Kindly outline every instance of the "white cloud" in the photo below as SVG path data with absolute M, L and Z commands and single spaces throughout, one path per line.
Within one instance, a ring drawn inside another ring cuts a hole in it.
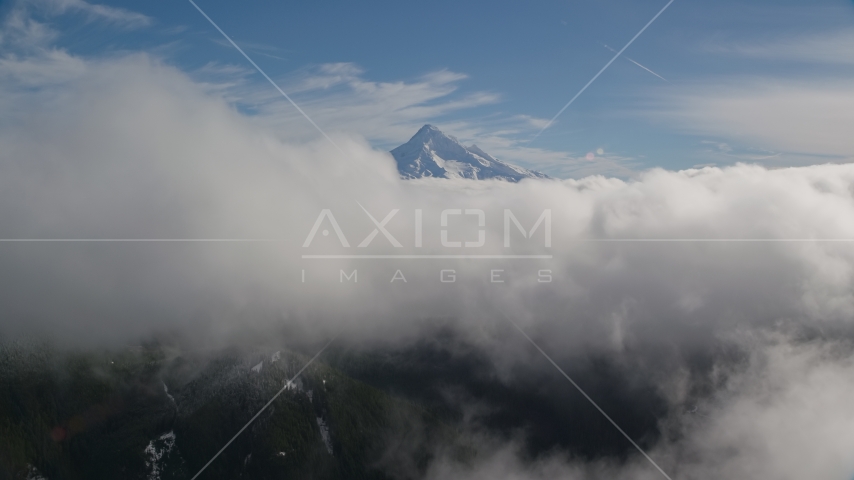
M 687 133 L 717 136 L 757 148 L 785 153 L 789 156 L 825 156 L 838 161 L 854 159 L 854 136 L 850 135 L 851 125 L 854 125 L 854 87 L 850 82 L 831 78 L 808 81 L 788 81 L 771 78 L 737 77 L 722 80 L 715 83 L 702 83 L 670 91 L 659 96 L 660 107 L 653 107 L 654 114 L 677 129 Z
M 709 48 L 710 52 L 734 55 L 757 59 L 836 65 L 854 65 L 854 30 L 847 29 L 834 31 L 782 37 L 750 43 L 733 43 L 713 46 Z
M 502 100 L 500 95 L 488 92 L 459 93 L 459 83 L 468 78 L 464 74 L 443 70 L 428 73 L 411 81 L 379 82 L 366 79 L 366 71 L 352 63 L 320 64 L 281 80 L 280 86 L 325 130 L 355 133 L 364 136 L 374 144 L 390 149 L 405 142 L 425 123 L 434 124 L 467 144 L 475 143 L 497 158 L 529 168 L 541 169 L 553 175 L 578 177 L 594 173 L 610 174 L 628 177 L 636 173 L 637 163 L 634 159 L 616 155 L 606 155 L 593 162 L 586 160 L 583 153 L 553 151 L 524 145 L 526 135 L 548 120 L 521 115 L 496 115 L 465 120 L 447 120 L 454 114 L 496 104 Z M 274 89 L 247 78 L 242 71 L 231 79 L 218 75 L 212 85 L 221 84 L 221 90 L 231 102 L 248 107 L 257 113 L 256 121 L 280 129 L 282 138 L 302 140 L 315 137 L 316 131 Z
M 771 312 L 756 312 L 758 318 L 805 315 L 839 320 L 852 305 L 850 255 L 842 244 L 784 245 L 733 266 L 721 260 L 715 246 L 703 247 L 706 256 L 695 257 L 691 249 L 588 244 L 584 249 L 572 240 L 579 237 L 638 238 L 770 237 L 775 238 L 853 238 L 854 212 L 850 199 L 854 166 L 844 165 L 770 171 L 748 166 L 675 172 L 652 170 L 629 183 L 601 177 L 562 182 L 484 183 L 431 181 L 400 183 L 389 154 L 370 150 L 362 141 L 338 137 L 348 153 L 344 158 L 328 145 L 285 142 L 250 117 L 242 116 L 177 70 L 142 55 L 107 61 L 82 63 L 82 73 L 46 88 L 20 89 L 17 76 L 1 73 L 0 101 L 7 105 L 2 123 L 3 236 L 103 236 L 272 237 L 284 240 L 276 249 L 281 271 L 290 277 L 302 268 L 298 248 L 321 208 L 340 207 L 342 227 L 354 238 L 366 236 L 368 226 L 356 200 L 378 216 L 394 207 L 406 212 L 435 205 L 459 205 L 491 211 L 489 237 L 500 254 L 501 212 L 507 205 L 530 217 L 545 208 L 553 208 L 559 262 L 553 266 L 582 290 L 554 286 L 554 301 L 540 304 L 546 318 L 565 300 L 583 301 L 590 289 L 617 296 L 648 296 L 647 286 L 662 282 L 657 305 L 682 305 L 690 297 L 694 314 L 713 315 L 706 292 L 764 280 L 766 289 L 753 293 L 778 306 Z M 360 298 L 379 297 L 364 307 L 408 310 L 437 305 L 454 311 L 464 305 L 441 300 L 441 292 L 427 287 L 400 296 L 384 297 L 389 281 L 376 266 L 365 269 Z M 490 285 L 472 282 L 468 298 L 525 304 L 529 283 L 523 264 L 507 266 L 507 274 L 522 276 L 519 290 L 502 291 L 499 299 Z M 591 317 L 571 326 L 612 338 L 601 318 L 612 318 L 619 301 L 590 304 Z M 336 309 L 325 298 L 326 290 L 321 283 L 317 291 L 299 293 L 301 308 Z M 402 213 L 391 230 L 405 239 L 412 232 Z M 277 275 L 263 267 L 259 272 L 241 268 L 234 278 Z M 744 273 L 749 264 L 758 271 L 772 269 L 767 281 Z M 55 61 L 48 56 L 31 64 L 50 72 Z M 411 273 L 432 285 L 430 267 Z M 301 288 L 290 283 L 274 282 L 280 299 L 282 290 Z M 646 312 L 667 322 L 673 312 Z M 107 261 L 103 278 L 114 277 L 113 263 Z M 628 341 L 640 332 L 627 331 L 620 336 Z M 694 271 L 710 272 L 705 278 L 693 279 Z M 223 259 L 208 259 L 221 268 Z M 644 282 L 632 283 L 635 273 Z M 752 311 L 750 302 L 740 307 Z
M 854 414 L 848 405 L 854 389 L 851 379 L 854 369 L 850 346 L 843 342 L 791 342 L 783 337 L 754 345 L 748 367 L 732 376 L 712 401 L 699 405 L 695 419 L 686 423 L 682 432 L 686 439 L 680 439 L 671 453 L 679 463 L 675 478 L 769 478 L 790 479 L 813 478 L 850 478 L 854 473 L 854 433 L 850 428 L 854 423 Z
M 152 19 L 145 15 L 125 9 L 98 4 L 90 3 L 83 0 L 33 0 L 33 3 L 42 5 L 48 9 L 52 14 L 62 14 L 70 12 L 79 12 L 84 14 L 93 20 L 97 20 L 128 28 L 139 28 L 148 26 L 152 23 Z
M 539 118 L 528 115 L 518 115 L 517 118 L 526 121 L 532 128 L 541 129 L 549 124 L 549 119 L 545 118 Z
M 827 32 L 781 36 L 750 42 L 716 44 L 708 48 L 709 52 L 766 61 L 787 62 L 791 64 L 785 72 L 774 75 L 733 74 L 676 86 L 651 94 L 655 101 L 643 112 L 681 132 L 720 138 L 716 154 L 771 165 L 806 164 L 827 161 L 851 161 L 854 157 L 854 138 L 848 133 L 854 121 L 854 88 L 845 76 L 840 76 L 839 68 L 854 65 L 854 30 L 843 29 Z
M 15 77 L 15 82 L 6 83 L 6 88 L 45 86 L 52 83 L 61 83 L 83 72 L 82 60 L 53 45 L 60 33 L 45 22 L 35 19 L 33 13 L 34 7 L 42 7 L 42 11 L 52 16 L 60 15 L 70 12 L 83 12 L 93 20 L 99 20 L 131 28 L 135 28 L 148 25 L 151 21 L 150 17 L 123 9 L 88 3 L 82 0 L 37 0 L 27 1 L 21 0 L 16 2 L 2 20 L 2 29 L 0 29 L 0 60 L 3 64 L 1 73 L 7 77 Z
M 391 144 L 405 141 L 426 122 L 454 112 L 496 103 L 500 96 L 484 92 L 457 95 L 458 82 L 465 79 L 465 75 L 448 71 L 430 72 L 411 82 L 376 82 L 365 79 L 363 69 L 351 63 L 323 64 L 302 71 L 282 81 L 282 86 L 313 119 L 327 130 L 355 132 L 381 143 Z M 257 108 L 260 118 L 287 131 L 290 138 L 303 138 L 314 134 L 310 125 L 306 128 L 305 119 L 272 89 L 256 83 L 248 83 L 230 93 L 233 100 Z

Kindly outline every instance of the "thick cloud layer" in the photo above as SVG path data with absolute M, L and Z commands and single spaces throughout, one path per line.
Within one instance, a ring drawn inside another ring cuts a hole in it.
M 0 66 L 0 239 L 236 239 L 241 241 L 147 242 L 5 242 L 0 245 L 0 334 L 7 338 L 42 334 L 72 345 L 127 341 L 168 329 L 225 342 L 237 330 L 263 331 L 293 323 L 320 337 L 338 333 L 365 341 L 416 336 L 420 318 L 450 318 L 471 338 L 486 337 L 490 322 L 512 317 L 560 362 L 590 354 L 614 354 L 656 385 L 675 410 L 692 403 L 702 415 L 668 417 L 665 437 L 652 453 L 685 478 L 851 476 L 852 420 L 842 399 L 850 397 L 852 366 L 847 338 L 854 309 L 854 243 L 834 240 L 854 239 L 854 165 L 831 165 L 774 170 L 747 165 L 676 172 L 653 169 L 631 182 L 599 177 L 562 181 L 486 182 L 398 179 L 392 158 L 355 137 L 334 136 L 343 153 L 325 141 L 307 144 L 288 142 L 288 132 L 267 131 L 179 71 L 143 54 L 92 62 L 53 50 L 22 57 L 6 55 Z M 623 466 L 583 464 L 556 457 L 529 464 L 516 458 L 511 447 L 502 446 L 479 467 L 484 476 L 551 477 L 554 471 L 655 476 L 641 459 Z M 733 345 L 748 356 L 731 372 L 716 370 L 720 345 Z M 545 210 L 551 211 L 550 245 L 546 245 L 546 219 L 527 240 L 505 213 L 508 209 L 528 232 Z M 440 258 L 304 258 L 308 255 L 444 255 Z M 517 351 L 494 352 L 497 363 L 529 360 L 522 342 Z M 702 379 L 691 373 L 693 362 L 702 355 L 712 359 Z M 447 255 L 535 255 L 539 258 L 451 258 Z M 437 475 L 447 479 L 453 467 L 436 464 Z M 443 246 L 442 229 L 448 242 L 470 242 L 470 246 Z
M 557 322 L 570 332 L 596 332 L 589 340 L 619 346 L 636 338 L 664 342 L 694 331 L 702 336 L 718 327 L 805 319 L 833 324 L 844 323 L 853 310 L 851 243 L 822 241 L 854 238 L 853 167 L 840 165 L 774 170 L 745 165 L 674 172 L 654 169 L 631 183 L 605 178 L 508 184 L 500 182 L 399 181 L 390 157 L 353 138 L 337 137 L 344 154 L 326 142 L 295 146 L 260 128 L 218 99 L 206 95 L 181 73 L 140 54 L 108 62 L 83 63 L 78 74 L 48 90 L 23 91 L 7 88 L 2 132 L 2 238 L 47 239 L 248 239 L 258 242 L 132 243 L 5 243 L 6 288 L 7 330 L 46 326 L 52 331 L 89 336 L 91 327 L 108 336 L 171 326 L 189 317 L 262 306 L 277 315 L 328 318 L 395 317 L 457 316 L 476 319 L 502 310 L 530 323 Z M 549 255 L 554 258 L 472 259 L 306 259 L 304 255 Z M 513 219 L 529 233 L 545 210 L 551 211 L 550 246 L 545 246 L 547 218 L 527 240 Z M 416 247 L 417 211 L 421 213 L 422 247 Z M 391 239 L 375 226 L 394 210 L 399 210 L 384 226 Z M 460 246 L 442 246 L 442 229 L 448 242 L 466 242 Z M 452 211 L 441 226 L 443 210 Z M 258 321 L 247 313 L 242 322 Z

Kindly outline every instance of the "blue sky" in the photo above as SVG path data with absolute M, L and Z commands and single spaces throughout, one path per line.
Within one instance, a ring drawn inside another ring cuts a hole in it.
M 770 167 L 852 161 L 854 144 L 844 133 L 854 128 L 854 2 L 849 0 L 791 1 L 715 1 L 677 0 L 540 138 L 528 141 L 614 54 L 646 24 L 667 2 L 658 0 L 596 0 L 524 2 L 342 2 L 234 2 L 199 0 L 198 4 L 327 131 L 363 135 L 377 148 L 389 149 L 407 140 L 421 124 L 430 123 L 503 159 L 561 177 L 577 177 L 597 173 L 627 177 L 650 167 L 679 169 L 753 161 Z M 5 2 L 4 16 L 27 3 L 29 13 L 57 31 L 52 46 L 89 59 L 143 51 L 183 70 L 202 83 L 220 85 L 218 92 L 245 112 L 281 128 L 284 137 L 307 139 L 316 133 L 188 2 L 109 1 L 85 4 L 82 0 L 43 0 L 31 2 Z

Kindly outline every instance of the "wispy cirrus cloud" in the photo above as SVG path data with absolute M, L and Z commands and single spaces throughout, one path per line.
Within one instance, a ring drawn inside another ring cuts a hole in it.
M 466 74 L 445 69 L 431 72 L 409 80 L 379 81 L 369 79 L 365 70 L 354 63 L 344 62 L 307 67 L 278 81 L 283 89 L 326 130 L 356 133 L 369 139 L 377 148 L 392 148 L 406 141 L 425 123 L 435 124 L 467 144 L 476 144 L 500 159 L 562 177 L 604 173 L 625 177 L 633 175 L 637 166 L 632 158 L 609 154 L 597 156 L 593 162 L 588 159 L 585 152 L 564 152 L 526 146 L 523 140 L 534 130 L 542 128 L 549 120 L 525 115 L 498 113 L 479 114 L 481 107 L 494 107 L 504 100 L 501 94 L 487 91 L 464 92 L 460 85 L 468 78 Z M 307 139 L 315 133 L 291 106 L 279 98 L 277 92 L 256 82 L 250 70 L 220 65 L 209 65 L 204 74 L 216 72 L 217 79 L 210 84 L 215 88 L 220 84 L 222 92 L 231 102 L 255 113 L 256 120 L 275 126 L 288 139 Z
M 695 134 L 716 136 L 767 151 L 783 153 L 783 157 L 828 161 L 849 161 L 854 158 L 854 138 L 850 133 L 854 120 L 854 86 L 847 80 L 830 78 L 806 81 L 782 80 L 764 77 L 733 76 L 710 83 L 703 83 L 671 89 L 657 97 L 658 106 L 652 108 L 652 115 L 670 124 L 679 131 Z
M 464 110 L 494 104 L 502 99 L 499 94 L 488 92 L 459 93 L 459 84 L 467 75 L 446 70 L 434 71 L 408 81 L 375 81 L 367 79 L 363 68 L 351 63 L 336 63 L 313 66 L 303 69 L 281 80 L 279 85 L 327 129 L 358 133 L 383 146 L 389 146 L 407 139 L 425 122 L 435 121 L 443 116 Z M 276 92 L 259 86 L 253 82 L 248 82 L 230 92 L 234 101 L 254 108 L 262 119 L 285 126 L 289 135 L 295 137 L 310 134 L 298 113 L 279 99 Z
M 0 54 L 8 57 L 13 50 L 31 52 L 35 49 L 56 48 L 55 44 L 60 32 L 44 19 L 72 13 L 83 14 L 89 21 L 106 23 L 112 26 L 128 29 L 136 29 L 151 25 L 153 20 L 145 15 L 121 8 L 89 3 L 83 0 L 17 0 L 3 18 L 0 30 L 0 45 L 3 49 Z
M 844 29 L 832 31 L 797 35 L 748 43 L 730 43 L 718 44 L 708 47 L 709 51 L 713 53 L 735 55 L 748 58 L 781 61 L 838 65 L 854 65 L 854 29 Z
M 348 61 L 306 67 L 275 79 L 325 130 L 351 133 L 364 136 L 377 148 L 390 149 L 406 141 L 425 123 L 435 124 L 469 144 L 475 143 L 502 160 L 542 171 L 558 177 L 578 177 L 589 174 L 606 174 L 628 177 L 634 175 L 639 165 L 631 158 L 611 154 L 599 155 L 591 162 L 584 152 L 558 151 L 524 145 L 523 140 L 548 123 L 547 119 L 513 113 L 495 112 L 494 108 L 504 100 L 502 93 L 491 91 L 466 91 L 463 84 L 468 78 L 467 74 L 446 69 L 434 70 L 409 79 L 375 80 L 359 65 Z M 4 63 L 4 74 L 21 76 L 17 85 L 29 83 L 47 85 L 55 81 L 62 82 L 79 74 L 81 59 L 56 46 L 59 33 L 35 14 L 36 10 L 46 15 L 84 14 L 93 20 L 133 28 L 149 25 L 152 20 L 147 16 L 126 10 L 88 3 L 82 0 L 34 0 L 34 2 L 20 2 L 5 20 L 6 27 L 0 35 L 0 45 L 16 44 L 16 50 L 40 53 L 24 56 L 6 54 L 0 61 Z M 307 140 L 315 134 L 305 120 L 247 65 L 222 63 L 214 60 L 191 72 L 193 77 L 210 92 L 216 92 L 260 123 L 275 126 L 287 140 Z M 252 56 L 280 53 L 279 49 L 261 44 L 248 44 Z
M 282 56 L 285 54 L 282 48 L 264 43 L 242 41 L 238 42 L 243 50 L 250 52 L 254 55 L 261 55 L 266 57 L 284 61 L 288 59 Z M 211 41 L 228 49 L 233 49 L 232 45 L 226 40 L 222 38 L 214 38 Z
M 850 133 L 854 120 L 854 92 L 848 72 L 854 64 L 854 30 L 849 28 L 785 36 L 777 34 L 747 40 L 717 42 L 703 47 L 704 52 L 734 61 L 732 70 L 649 92 L 639 111 L 644 118 L 659 120 L 673 132 L 701 136 L 702 153 L 718 158 L 775 165 L 791 165 L 851 161 L 854 157 L 854 142 Z
M 83 0 L 35 0 L 34 3 L 44 8 L 51 14 L 62 14 L 72 12 L 81 13 L 87 16 L 90 20 L 107 22 L 119 26 L 127 28 L 139 28 L 148 26 L 152 24 L 153 19 L 143 14 L 126 9 L 99 4 L 90 3 Z

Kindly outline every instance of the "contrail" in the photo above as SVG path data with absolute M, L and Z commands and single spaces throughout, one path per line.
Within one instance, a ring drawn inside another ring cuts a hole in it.
M 663 80 L 666 82 L 671 83 L 667 79 L 648 68 L 636 61 L 626 56 L 625 59 L 631 62 L 650 73 Z M 615 50 L 606 44 L 603 44 L 604 47 L 613 52 L 616 53 L 616 50 Z
M 578 97 L 604 72 L 636 39 L 662 14 L 675 0 L 671 0 L 631 39 L 589 82 L 550 120 L 531 140 L 526 143 L 530 143 L 537 139 L 546 129 L 550 127 L 553 123 Z
M 257 71 L 263 75 L 274 88 L 298 110 L 306 120 L 330 142 L 337 149 L 343 154 L 343 150 L 306 114 L 259 66 L 215 23 L 193 0 L 188 0 L 211 24 L 231 45 L 239 51 L 242 55 Z

